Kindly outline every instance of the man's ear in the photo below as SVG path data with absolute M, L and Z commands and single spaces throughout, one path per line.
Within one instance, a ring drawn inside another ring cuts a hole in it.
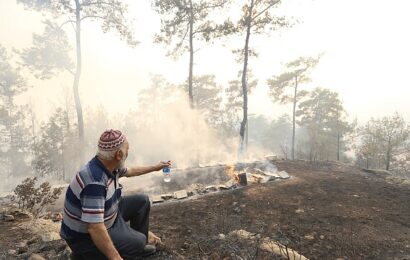
M 123 157 L 123 152 L 120 150 L 118 150 L 115 154 L 115 158 L 119 161 L 121 161 Z

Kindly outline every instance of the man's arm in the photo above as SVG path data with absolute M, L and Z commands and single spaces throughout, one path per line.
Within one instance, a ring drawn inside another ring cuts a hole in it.
M 166 167 L 170 167 L 171 166 L 171 162 L 169 161 L 167 162 L 161 162 L 156 165 L 152 166 L 144 166 L 128 167 L 127 170 L 126 174 L 123 176 L 127 177 L 131 177 L 138 176 L 152 172 L 161 170 Z
M 122 258 L 116 249 L 110 237 L 104 224 L 105 223 L 88 223 L 87 228 L 92 240 L 99 250 L 110 260 L 122 260 Z
M 81 203 L 82 210 L 81 221 L 87 223 L 87 230 L 90 235 L 92 240 L 97 247 L 108 259 L 113 260 L 117 260 L 122 259 L 115 247 L 110 237 L 104 224 L 104 217 L 106 197 L 106 185 L 99 183 L 95 182 L 86 184 L 82 191 L 80 195 Z M 81 176 L 77 176 L 80 182 L 84 183 L 81 178 Z

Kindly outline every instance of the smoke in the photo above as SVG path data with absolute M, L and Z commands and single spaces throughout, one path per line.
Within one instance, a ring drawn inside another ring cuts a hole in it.
M 128 132 L 126 128 L 124 130 L 130 141 L 130 151 L 136 163 L 146 164 L 163 160 L 171 160 L 177 168 L 183 168 L 203 164 L 216 164 L 220 162 L 232 162 L 236 160 L 234 152 L 237 148 L 234 139 L 224 139 L 218 138 L 217 132 L 209 127 L 204 119 L 198 111 L 190 109 L 188 101 L 183 95 L 183 93 L 179 93 L 172 102 L 158 102 L 151 107 L 147 107 L 145 111 L 135 123 L 136 131 Z
M 206 115 L 203 111 L 196 109 L 191 109 L 186 92 L 175 87 L 159 89 L 152 87 L 139 94 L 133 109 L 125 113 L 114 114 L 107 108 L 102 106 L 92 109 L 88 108 L 85 112 L 85 143 L 81 145 L 76 143 L 71 146 L 75 155 L 80 147 L 84 146 L 85 161 L 89 160 L 96 154 L 98 138 L 105 129 L 120 129 L 127 136 L 130 146 L 129 155 L 125 163 L 128 166 L 154 165 L 161 161 L 171 160 L 174 169 L 184 169 L 192 167 L 215 165 L 229 165 L 238 163 L 239 137 L 229 137 L 223 134 L 215 128 L 208 125 Z M 84 162 L 72 159 L 69 151 L 65 151 L 64 161 L 65 169 L 65 182 L 69 181 L 81 167 Z M 239 162 L 249 162 L 257 159 L 261 159 L 269 152 L 258 146 L 249 146 L 246 155 Z M 157 184 L 156 180 L 160 173 L 154 173 L 137 180 L 146 188 Z M 10 192 L 24 177 L 16 179 L 9 177 L 0 187 L 1 191 Z M 53 176 L 43 179 L 55 184 L 61 184 L 64 180 L 55 180 Z M 71 118 L 71 122 L 75 122 L 75 111 L 67 111 Z M 34 176 L 32 168 L 27 176 Z M 189 179 L 189 170 L 185 176 Z
M 88 114 L 88 124 L 94 127 L 88 127 L 87 138 L 91 141 L 88 153 L 90 156 L 95 154 L 98 137 L 105 129 L 120 129 L 127 136 L 130 146 L 129 154 L 126 165 L 151 165 L 163 161 L 171 160 L 174 168 L 184 169 L 184 168 L 208 165 L 233 164 L 238 163 L 239 137 L 228 137 L 223 135 L 214 128 L 208 125 L 203 113 L 199 110 L 190 108 L 186 92 L 174 87 L 172 88 L 165 88 L 160 91 L 156 88 L 151 88 L 144 91 L 144 95 L 140 95 L 135 109 L 125 114 L 109 117 L 102 107 Z M 241 158 L 241 162 L 251 161 L 257 159 L 262 159 L 268 152 L 259 147 L 252 146 L 247 149 L 246 157 Z

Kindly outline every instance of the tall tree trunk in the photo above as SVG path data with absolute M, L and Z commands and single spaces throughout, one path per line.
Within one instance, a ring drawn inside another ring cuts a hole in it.
M 75 0 L 76 6 L 76 59 L 76 70 L 73 85 L 73 90 L 76 109 L 77 115 L 78 124 L 79 138 L 80 144 L 84 144 L 84 126 L 82 108 L 79 93 L 79 84 L 81 73 L 82 67 L 81 44 L 81 14 L 80 16 L 81 6 L 79 0 Z M 79 149 L 81 154 L 83 149 Z
M 337 161 L 341 160 L 340 159 L 340 134 L 339 130 L 340 126 L 339 125 L 339 121 L 338 119 L 336 123 L 337 131 L 337 155 L 336 153 L 337 157 Z
M 188 85 L 189 97 L 190 107 L 194 109 L 193 94 L 193 61 L 194 57 L 193 42 L 193 11 L 192 0 L 190 0 L 190 9 L 189 28 L 189 51 L 190 55 L 189 62 L 189 70 Z
M 244 140 L 247 123 L 247 115 L 248 101 L 247 90 L 248 92 L 247 85 L 247 72 L 249 49 L 249 40 L 251 32 L 252 13 L 254 2 L 254 0 L 251 0 L 251 3 L 246 23 L 247 27 L 245 43 L 244 52 L 244 61 L 242 75 L 242 80 L 243 102 L 243 119 L 241 123 L 240 130 L 240 145 L 241 153 L 245 152 Z
M 33 107 L 31 103 L 30 104 L 30 112 L 31 126 L 31 130 L 33 145 L 31 146 L 36 147 L 36 143 L 35 126 L 35 116 L 33 111 Z M 34 159 L 35 153 L 35 149 L 31 149 L 31 154 L 33 157 Z
M 193 76 L 194 56 L 194 48 L 193 44 L 194 30 L 193 25 L 194 27 L 194 20 L 193 7 L 192 0 L 190 0 L 189 3 L 189 35 L 189 67 L 188 86 L 189 102 L 191 110 L 192 109 L 194 109 L 193 86 Z M 195 145 L 196 149 L 196 162 L 198 166 L 200 163 L 200 151 L 198 147 L 198 143 L 196 141 Z M 195 125 L 198 125 L 198 121 L 196 121 Z
M 297 95 L 298 82 L 298 78 L 296 75 L 295 80 L 295 85 L 293 103 L 293 118 L 292 122 L 293 126 L 292 133 L 292 142 L 291 157 L 293 161 L 295 158 L 294 154 L 295 142 L 295 137 L 296 119 L 296 113 Z
M 245 138 L 245 147 L 248 147 L 249 131 L 249 122 L 247 119 L 246 129 L 245 127 L 246 132 L 244 133 L 246 133 Z
M 65 156 L 64 141 L 64 140 L 63 138 L 62 145 L 62 174 L 61 178 L 64 182 L 66 180 L 65 175 L 65 158 L 66 160 Z
M 387 150 L 386 157 L 386 170 L 388 171 L 390 167 L 391 155 L 391 138 L 389 137 Z
M 340 135 L 341 134 L 337 133 L 337 161 L 341 160 L 340 159 Z
M 15 120 L 12 120 L 13 112 L 12 110 L 14 107 L 13 97 L 10 95 L 11 96 L 7 96 L 7 98 L 4 103 L 5 103 L 5 107 L 7 110 L 7 114 L 5 122 L 6 130 L 7 131 L 8 129 L 9 141 L 9 148 L 5 154 L 6 164 L 7 166 L 5 167 L 6 175 L 4 176 L 8 177 L 12 175 L 14 168 L 13 155 L 15 155 L 17 149 L 16 148 L 14 136 L 14 130 L 13 121 Z

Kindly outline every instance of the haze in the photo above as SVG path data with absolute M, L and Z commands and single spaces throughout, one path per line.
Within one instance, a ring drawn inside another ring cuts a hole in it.
M 250 113 L 261 114 L 274 118 L 288 110 L 272 105 L 270 98 L 266 94 L 266 79 L 281 71 L 281 64 L 303 55 L 315 55 L 323 52 L 324 56 L 312 76 L 313 80 L 309 85 L 310 89 L 317 86 L 333 89 L 338 91 L 351 118 L 357 117 L 360 123 L 374 117 L 389 115 L 396 111 L 403 115 L 406 120 L 410 120 L 408 97 L 410 93 L 409 82 L 407 75 L 410 39 L 407 34 L 410 18 L 407 13 L 410 8 L 410 3 L 404 0 L 390 1 L 388 5 L 383 1 L 337 1 L 319 0 L 313 1 L 291 0 L 283 3 L 278 12 L 294 17 L 301 22 L 291 28 L 274 33 L 269 37 L 256 36 L 251 46 L 258 49 L 259 57 L 250 59 L 250 67 L 259 80 L 258 86 L 250 100 Z M 84 23 L 82 35 L 83 57 L 83 70 L 80 89 L 81 96 L 85 109 L 102 104 L 111 112 L 125 112 L 134 107 L 136 102 L 135 96 L 139 90 L 149 85 L 150 74 L 161 74 L 174 83 L 182 83 L 186 78 L 188 67 L 188 56 L 184 55 L 176 61 L 166 57 L 164 47 L 153 43 L 153 35 L 159 31 L 160 17 L 151 8 L 149 1 L 128 1 L 131 16 L 135 19 L 135 36 L 141 43 L 133 50 L 111 33 L 103 34 L 96 23 Z M 43 28 L 41 13 L 25 10 L 13 0 L 1 0 L 0 5 L 0 27 L 1 43 L 9 51 L 30 46 L 33 33 L 41 33 Z M 242 47 L 242 38 L 237 41 L 220 41 L 213 44 L 202 44 L 196 53 L 195 74 L 215 74 L 219 82 L 223 84 L 235 78 L 241 65 L 235 62 L 230 49 Z M 18 100 L 22 103 L 31 102 L 40 120 L 44 119 L 50 111 L 61 103 L 66 93 L 70 93 L 72 82 L 71 75 L 60 74 L 57 78 L 46 81 L 35 80 L 28 76 L 33 87 Z M 68 25 L 65 30 L 73 37 L 72 29 Z

